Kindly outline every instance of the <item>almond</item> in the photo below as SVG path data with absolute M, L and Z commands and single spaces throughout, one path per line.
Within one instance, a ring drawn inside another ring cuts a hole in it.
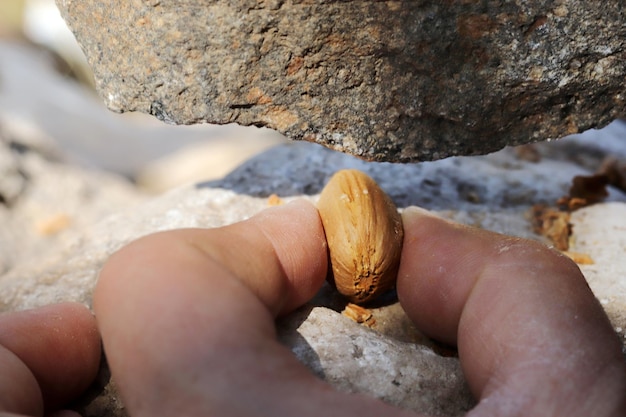
M 358 170 L 341 170 L 334 175 L 322 191 L 317 206 L 324 228 L 329 249 L 330 265 L 329 279 L 334 283 L 338 291 L 354 303 L 365 303 L 395 287 L 403 240 L 403 230 L 401 217 L 392 201 L 371 177 Z

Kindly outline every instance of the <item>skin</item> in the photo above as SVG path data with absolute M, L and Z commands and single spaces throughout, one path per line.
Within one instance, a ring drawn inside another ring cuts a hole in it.
M 161 415 L 209 416 L 317 416 L 321 415 L 396 416 L 412 415 L 368 397 L 337 392 L 308 372 L 275 337 L 274 319 L 304 303 L 315 294 L 325 279 L 327 268 L 326 242 L 316 208 L 303 201 L 267 210 L 246 221 L 217 229 L 192 229 L 164 232 L 137 240 L 112 256 L 102 271 L 93 299 L 97 322 L 111 370 L 130 414 L 134 417 Z M 575 263 L 539 244 L 453 224 L 418 209 L 407 209 L 403 215 L 405 238 L 397 285 L 400 302 L 411 319 L 427 334 L 444 342 L 457 344 L 465 375 L 479 402 L 468 416 L 626 416 L 626 366 L 618 338 Z M 94 375 L 99 359 L 94 319 L 83 306 L 63 304 L 37 310 L 0 316 L 0 410 L 37 417 L 74 397 Z M 37 325 L 53 314 L 59 318 L 55 326 Z M 56 361 L 41 360 L 40 355 L 53 355 Z
M 0 314 L 0 413 L 1 417 L 21 415 L 40 416 L 46 411 L 56 410 L 67 403 L 85 390 L 97 374 L 101 353 L 100 338 L 94 317 L 88 309 L 81 304 L 66 303 L 25 311 Z M 55 417 L 70 417 L 78 414 L 66 412 L 55 414 Z

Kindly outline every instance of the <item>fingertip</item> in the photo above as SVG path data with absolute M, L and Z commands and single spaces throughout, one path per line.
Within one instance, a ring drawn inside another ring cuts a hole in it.
M 30 415 L 42 415 L 44 408 L 44 402 L 38 382 L 34 374 L 19 356 L 9 348 L 5 347 L 0 343 L 0 380 L 0 417 L 7 416 L 18 416 L 15 413 Z
M 153 284 L 151 280 L 139 280 L 147 275 L 163 277 L 166 270 L 171 271 L 172 279 L 184 269 L 193 274 L 206 274 L 202 269 L 214 269 L 216 264 L 225 268 L 249 288 L 265 305 L 272 314 L 284 314 L 305 303 L 319 290 L 326 276 L 327 266 L 327 252 L 324 232 L 316 207 L 308 201 L 301 199 L 282 205 L 268 208 L 243 221 L 212 229 L 185 229 L 162 232 L 140 238 L 113 254 L 102 269 L 94 294 L 94 307 L 97 313 L 115 307 L 116 294 Z M 197 254 L 206 261 L 198 263 Z M 136 278 L 129 282 L 129 277 Z
M 287 204 L 265 210 L 251 219 L 263 232 L 272 245 L 287 280 L 287 293 L 285 303 L 279 313 L 284 314 L 303 304 L 315 295 L 325 280 L 328 266 L 327 246 L 323 227 L 316 207 L 310 202 L 303 199 L 298 199 Z
M 49 326 L 49 331 L 54 333 L 54 339 L 50 341 L 49 353 L 41 356 L 46 359 L 50 353 L 54 356 L 54 361 L 50 361 L 49 365 L 56 363 L 51 369 L 35 373 L 41 387 L 44 398 L 44 402 L 47 410 L 53 410 L 66 404 L 84 391 L 94 381 L 99 369 L 102 349 L 100 336 L 94 315 L 84 304 L 71 302 L 43 307 L 39 313 L 47 318 L 41 320 L 43 324 Z
M 95 377 L 99 368 L 101 350 L 100 339 L 94 317 L 84 305 L 77 303 L 61 303 L 28 310 L 9 313 L 0 316 L 0 344 L 15 354 L 28 368 L 37 380 L 46 409 L 53 410 L 65 404 L 86 389 Z
M 409 206 L 404 209 L 401 213 L 402 219 L 403 217 L 403 222 L 409 222 L 409 223 L 418 221 L 423 218 L 434 218 L 443 219 L 435 213 L 429 210 L 416 206 Z
M 472 270 L 477 268 L 475 255 L 476 242 L 468 241 L 467 235 L 475 235 L 474 231 L 439 217 L 432 213 L 417 207 L 409 207 L 403 211 L 404 240 L 397 284 L 398 297 L 406 313 L 425 334 L 447 343 L 454 344 L 456 340 L 458 324 L 463 305 L 472 284 Z M 466 279 L 456 279 L 464 274 Z

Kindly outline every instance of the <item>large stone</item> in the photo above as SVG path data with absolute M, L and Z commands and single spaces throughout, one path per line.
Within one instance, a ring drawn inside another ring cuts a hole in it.
M 604 125 L 625 113 L 626 41 L 623 28 L 624 6 L 623 2 L 522 0 L 506 1 L 374 1 L 218 0 L 214 1 L 140 0 L 92 0 L 84 1 L 56 0 L 60 10 L 77 37 L 95 73 L 96 85 L 109 108 L 118 111 L 142 111 L 170 123 L 189 124 L 204 122 L 268 126 L 294 139 L 304 139 L 371 160 L 402 161 L 431 160 L 453 155 L 486 153 L 510 145 L 557 137 Z

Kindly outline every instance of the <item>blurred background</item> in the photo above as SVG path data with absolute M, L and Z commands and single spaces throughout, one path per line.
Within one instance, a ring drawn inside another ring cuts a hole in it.
M 116 114 L 108 111 L 93 89 L 91 72 L 77 43 L 61 17 L 53 0 L 0 0 L 0 124 L 6 130 L 23 132 L 28 131 L 55 144 L 68 162 L 86 167 L 117 173 L 133 181 L 144 191 L 159 193 L 182 184 L 220 178 L 242 162 L 270 147 L 287 141 L 283 136 L 270 130 L 252 127 L 203 125 L 187 126 L 168 126 L 150 116 L 141 114 Z

